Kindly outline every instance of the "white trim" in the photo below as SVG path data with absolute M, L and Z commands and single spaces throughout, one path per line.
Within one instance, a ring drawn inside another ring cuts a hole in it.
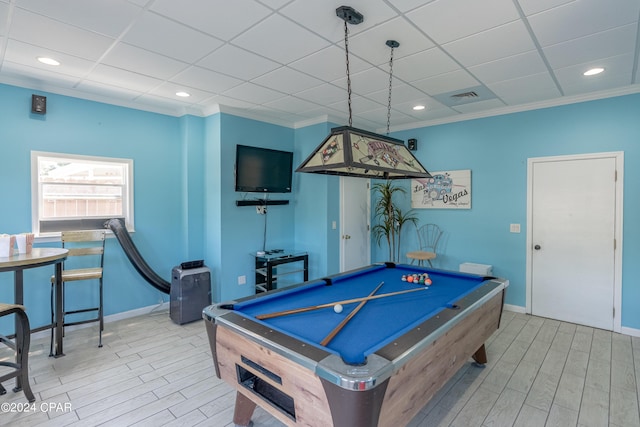
M 527 202 L 526 227 L 526 313 L 531 314 L 532 310 L 531 302 L 532 294 L 532 268 L 531 264 L 532 254 L 532 192 L 533 178 L 532 174 L 533 164 L 537 162 L 563 161 L 574 160 L 604 158 L 614 158 L 616 163 L 616 171 L 617 175 L 616 186 L 615 224 L 614 237 L 616 241 L 616 249 L 614 253 L 614 305 L 615 315 L 613 325 L 613 332 L 621 332 L 622 304 L 622 288 L 623 232 L 623 217 L 624 151 L 613 152 L 593 153 L 559 156 L 529 158 L 527 166 Z
M 105 164 L 116 164 L 119 166 L 124 166 L 124 178 L 125 182 L 122 186 L 125 193 L 122 202 L 127 230 L 133 231 L 135 226 L 135 221 L 134 196 L 135 192 L 134 183 L 134 163 L 133 159 L 86 155 L 65 153 L 36 151 L 31 151 L 31 166 L 32 232 L 36 234 L 36 238 L 41 237 L 46 237 L 47 234 L 43 235 L 40 231 L 40 215 L 42 211 L 41 199 L 41 186 L 39 182 L 39 167 L 38 163 L 41 158 L 68 159 L 75 161 L 84 161 Z M 59 233 L 55 233 L 53 237 L 57 237 Z
M 526 314 L 526 308 L 522 306 L 520 306 L 509 304 L 504 304 L 503 308 L 508 311 L 522 314 Z
M 209 106 L 193 105 L 186 104 L 182 106 L 142 104 L 123 99 L 60 87 L 49 82 L 36 81 L 23 77 L 2 75 L 0 79 L 0 83 L 36 90 L 128 108 L 171 116 L 180 117 L 187 115 L 192 115 L 198 117 L 205 117 L 218 112 L 226 111 L 232 114 L 269 123 L 297 129 L 308 125 L 307 123 L 321 123 L 325 116 L 321 115 L 314 118 L 294 122 L 278 119 L 270 115 L 262 115 L 257 111 L 241 108 L 225 106 L 221 104 L 213 104 Z M 391 132 L 414 129 L 496 116 L 541 109 L 627 95 L 634 94 L 640 92 L 640 84 L 632 84 L 624 87 L 571 96 L 564 96 L 544 101 L 493 109 L 488 111 L 462 114 L 450 117 L 419 121 L 391 127 Z M 345 119 L 343 117 L 334 123 L 341 123 Z M 377 133 L 384 133 L 381 128 Z M 428 114 L 429 110 L 425 110 Z
M 565 96 L 548 100 L 537 102 L 493 109 L 485 111 L 463 114 L 430 120 L 419 121 L 404 125 L 394 126 L 391 129 L 392 132 L 419 128 L 472 120 L 516 113 L 549 108 L 621 96 L 630 95 L 640 92 L 640 83 L 619 88 L 572 96 Z M 378 130 L 378 132 L 383 132 L 383 130 Z
M 622 327 L 620 331 L 621 334 L 627 335 L 635 337 L 640 337 L 640 329 L 631 328 L 627 327 Z

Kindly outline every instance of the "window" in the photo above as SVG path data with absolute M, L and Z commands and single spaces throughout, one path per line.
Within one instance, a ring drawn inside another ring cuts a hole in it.
M 128 229 L 133 232 L 133 160 L 41 152 L 32 152 L 31 157 L 32 183 L 32 217 L 34 234 L 42 235 L 75 229 L 102 229 L 105 220 L 112 218 L 123 218 Z

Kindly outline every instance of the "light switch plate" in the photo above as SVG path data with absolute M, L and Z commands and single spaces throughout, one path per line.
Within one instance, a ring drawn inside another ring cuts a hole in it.
M 519 233 L 521 232 L 520 225 L 521 224 L 510 224 L 510 232 L 513 233 Z

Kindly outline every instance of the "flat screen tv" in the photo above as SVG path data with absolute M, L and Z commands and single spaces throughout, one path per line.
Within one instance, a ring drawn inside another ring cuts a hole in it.
M 286 193 L 291 192 L 292 180 L 293 152 L 291 152 L 243 145 L 237 145 L 236 152 L 235 179 L 235 191 L 240 192 L 281 193 Z

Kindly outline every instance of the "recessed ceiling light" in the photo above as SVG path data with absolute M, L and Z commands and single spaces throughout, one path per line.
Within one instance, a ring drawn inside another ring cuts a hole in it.
M 189 97 L 190 95 L 189 93 L 182 91 L 178 91 L 180 92 L 176 92 L 176 95 L 180 97 Z
M 60 65 L 60 62 L 52 58 L 46 57 L 39 57 L 37 58 L 39 62 L 49 65 L 56 66 Z
M 593 68 L 588 70 L 583 73 L 583 75 L 587 76 L 591 76 L 599 74 L 603 72 L 604 70 L 604 68 L 603 68 L 597 67 L 599 68 Z
M 413 110 L 419 111 L 420 110 L 424 110 L 426 107 L 423 105 L 417 105 L 413 107 Z

